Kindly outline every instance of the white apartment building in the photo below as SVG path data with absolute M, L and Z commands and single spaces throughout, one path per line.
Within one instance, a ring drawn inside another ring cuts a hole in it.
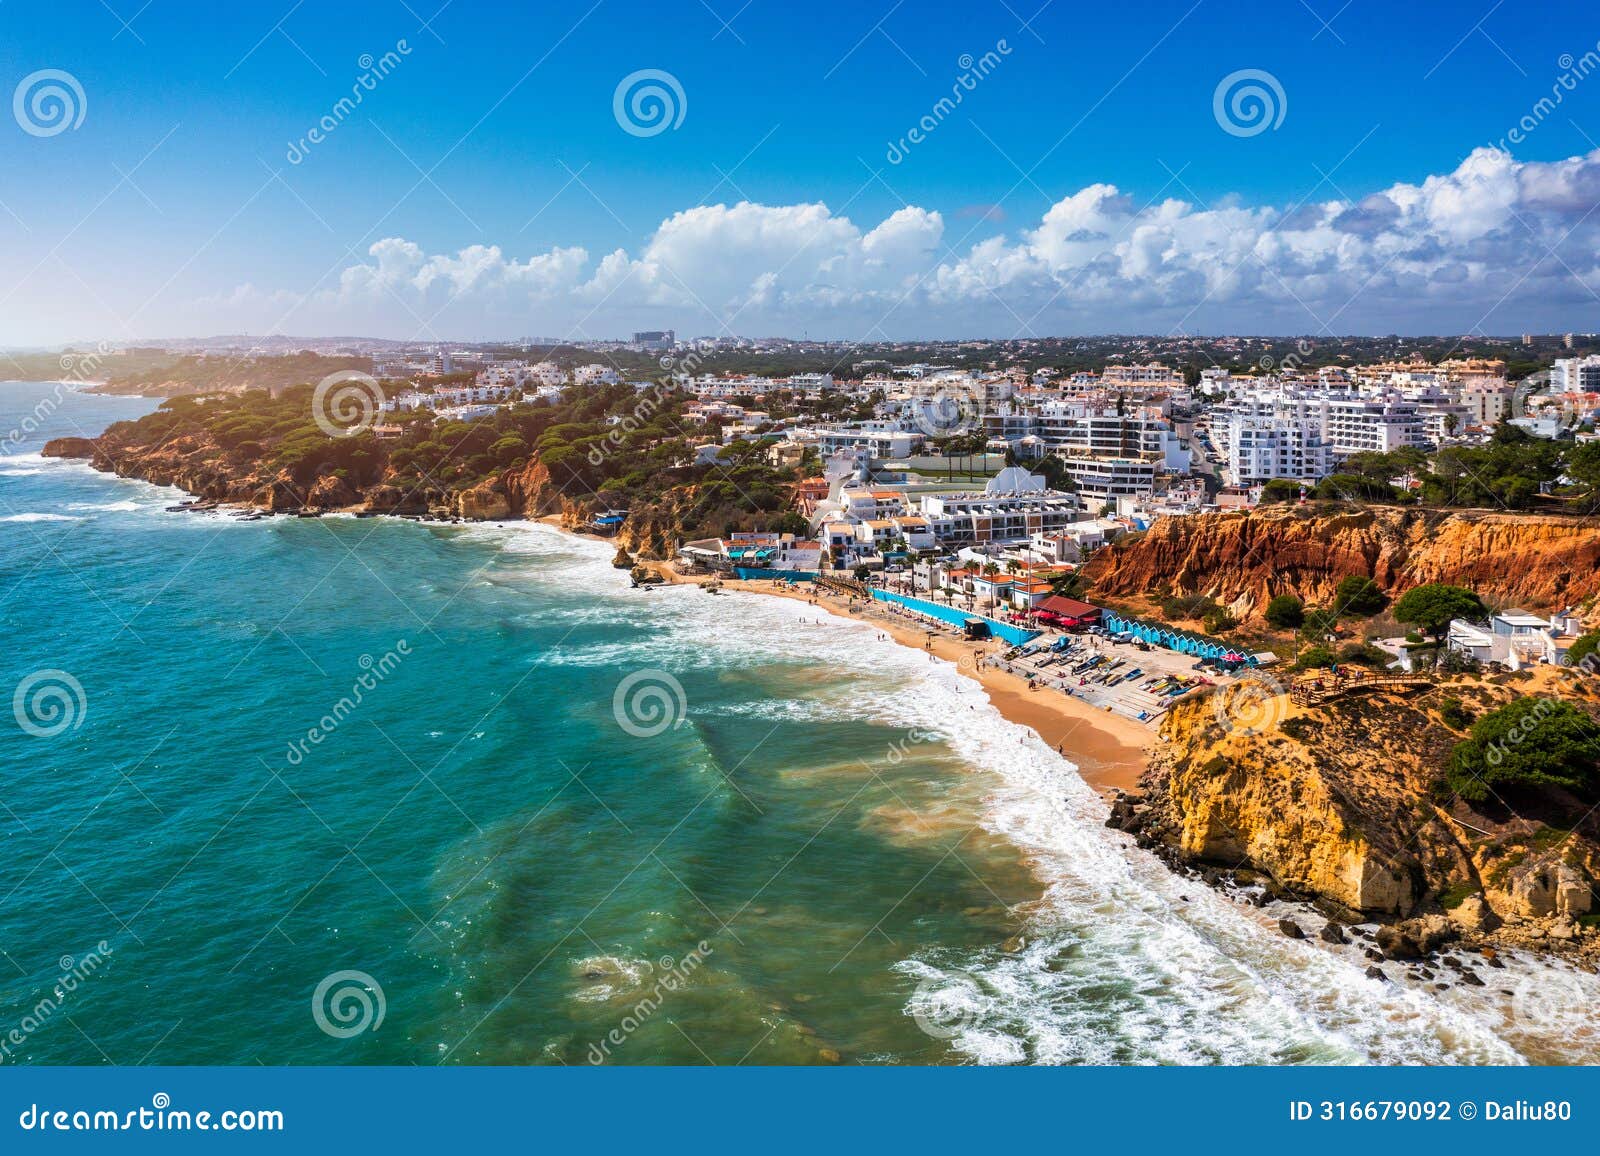
M 1252 485 L 1278 478 L 1314 483 L 1333 472 L 1332 449 L 1323 439 L 1318 423 L 1307 418 L 1233 415 L 1227 423 L 1226 450 L 1232 482 L 1236 485 Z
M 922 512 L 934 537 L 944 546 L 1024 543 L 1037 534 L 1062 530 L 1083 517 L 1076 495 L 1047 489 L 1043 478 L 1012 466 L 993 477 L 983 492 L 929 494 L 921 497 Z
M 905 430 L 891 423 L 881 422 L 864 422 L 841 426 L 813 427 L 791 431 L 796 440 L 817 446 L 822 456 L 827 457 L 841 450 L 863 450 L 875 458 L 902 458 L 910 456 L 921 449 L 925 439 L 920 433 Z
M 580 385 L 607 384 L 615 384 L 620 380 L 617 374 L 611 367 L 597 363 L 575 368 L 573 375 L 574 381 Z
M 1077 494 L 1082 500 L 1108 504 L 1123 496 L 1146 496 L 1153 493 L 1163 472 L 1159 461 L 1141 458 L 1077 456 L 1066 456 L 1061 459 L 1077 487 Z
M 1567 358 L 1555 360 L 1550 374 L 1551 393 L 1578 392 L 1600 392 L 1600 355 L 1589 355 L 1581 358 Z
M 1158 406 L 1139 406 L 1119 414 L 1115 405 L 1065 401 L 1046 403 L 1039 408 L 1036 428 L 1028 431 L 1042 438 L 1050 452 L 1064 456 L 1146 457 L 1158 460 L 1163 470 L 1181 474 L 1189 469 L 1190 454 Z
M 1107 365 L 1100 379 L 1104 385 L 1174 385 L 1181 388 L 1184 384 L 1182 372 L 1161 364 L 1152 362 L 1142 365 Z
M 1366 395 L 1343 390 L 1281 389 L 1252 391 L 1218 411 L 1229 420 L 1230 467 L 1236 478 L 1257 476 L 1255 459 L 1234 458 L 1232 449 L 1276 452 L 1279 448 L 1292 459 L 1297 445 L 1309 468 L 1321 468 L 1319 452 L 1313 452 L 1314 442 L 1322 442 L 1331 454 L 1325 470 L 1332 473 L 1343 459 L 1360 452 L 1387 452 L 1406 447 L 1422 447 L 1427 437 L 1420 404 L 1403 398 L 1395 391 Z M 1239 418 L 1270 418 L 1277 426 L 1240 426 L 1241 438 L 1235 444 L 1232 423 Z M 1271 435 L 1275 427 L 1281 435 L 1276 441 Z

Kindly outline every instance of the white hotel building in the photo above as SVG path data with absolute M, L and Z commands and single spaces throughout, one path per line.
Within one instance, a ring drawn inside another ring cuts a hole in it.
M 1343 460 L 1358 452 L 1387 452 L 1406 447 L 1421 447 L 1427 442 L 1425 416 L 1420 405 L 1392 392 L 1369 396 L 1341 390 L 1254 391 L 1226 407 L 1229 469 L 1236 485 L 1282 477 L 1313 482 L 1335 471 Z

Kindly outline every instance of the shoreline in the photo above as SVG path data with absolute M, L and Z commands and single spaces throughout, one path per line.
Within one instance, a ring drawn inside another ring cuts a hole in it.
M 835 616 L 870 624 L 893 642 L 955 665 L 961 674 L 981 684 L 996 709 L 1007 721 L 1027 727 L 1074 765 L 1081 779 L 1102 796 L 1117 791 L 1138 792 L 1138 780 L 1148 766 L 1150 754 L 1161 740 L 1155 731 L 1121 715 L 1095 708 L 1079 699 L 1044 690 L 1030 690 L 1024 678 L 979 661 L 1007 648 L 993 641 L 969 642 L 939 631 L 926 629 L 876 607 L 845 604 L 838 598 L 791 587 L 778 580 L 719 578 L 722 590 L 805 602 Z M 666 582 L 677 585 L 700 585 L 705 579 L 681 574 L 668 562 L 645 563 Z
M 1003 718 L 1033 730 L 1042 741 L 1072 762 L 1080 778 L 1100 795 L 1109 796 L 1118 791 L 1140 793 L 1139 782 L 1160 739 L 1155 730 L 1114 712 L 1098 709 L 1081 700 L 1045 689 L 1031 689 L 1026 679 L 981 661 L 1007 648 L 995 640 L 970 642 L 890 613 L 876 605 L 852 605 L 830 595 L 796 589 L 778 580 L 721 578 L 722 589 L 811 603 L 831 614 L 871 624 L 891 641 L 954 664 L 962 675 L 979 683 Z M 614 539 L 565 527 L 557 514 L 516 520 L 545 525 L 559 532 L 598 543 L 614 544 Z M 700 585 L 706 579 L 680 574 L 671 561 L 642 562 L 665 582 L 677 585 Z M 316 513 L 395 517 L 393 513 L 369 511 L 360 505 Z M 261 513 L 257 507 L 219 501 L 216 508 Z

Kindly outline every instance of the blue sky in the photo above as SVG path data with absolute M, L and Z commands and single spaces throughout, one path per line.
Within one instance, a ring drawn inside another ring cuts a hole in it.
M 11 0 L 0 8 L 0 92 L 47 68 L 69 73 L 83 92 L 83 121 L 52 135 L 0 117 L 0 344 L 269 331 L 427 339 L 619 334 L 635 328 L 849 337 L 1015 336 L 1091 332 L 1542 331 L 1592 328 L 1600 302 L 1591 153 L 1600 139 L 1600 75 L 1573 77 L 1600 38 L 1593 5 L 1545 3 L 1536 22 L 1511 6 L 1324 0 L 1267 5 L 1210 1 L 1090 7 L 1026 0 L 795 5 L 767 0 L 507 5 L 435 0 L 198 4 L 175 0 Z M 682 122 L 653 136 L 625 132 L 612 111 L 619 81 L 645 69 L 669 73 L 682 93 Z M 1250 136 L 1224 130 L 1213 112 L 1218 82 L 1242 69 L 1268 73 L 1281 93 L 1282 122 Z M 386 51 L 396 62 L 320 142 L 288 155 Z M 1468 156 L 1531 116 L 1535 123 L 1503 154 Z M 1559 107 L 1533 112 L 1568 75 Z M 960 106 L 935 112 L 966 74 Z M 927 116 L 925 140 L 906 137 Z

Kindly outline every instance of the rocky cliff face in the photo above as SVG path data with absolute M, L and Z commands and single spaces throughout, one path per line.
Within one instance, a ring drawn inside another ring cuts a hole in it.
M 88 459 L 98 469 L 182 489 L 200 498 L 279 511 L 361 508 L 378 513 L 443 514 L 470 520 L 501 520 L 555 516 L 567 529 L 578 529 L 608 502 L 586 492 L 568 493 L 539 461 L 511 469 L 476 485 L 450 493 L 406 484 L 393 477 L 359 490 L 335 475 L 322 476 L 305 485 L 261 460 L 238 458 L 203 436 L 181 436 L 156 445 L 132 444 L 109 434 L 96 439 L 66 438 L 53 440 L 44 447 L 45 455 Z M 687 515 L 694 509 L 698 492 L 694 486 L 671 490 L 656 504 L 633 502 L 618 541 L 626 551 L 643 559 L 657 560 L 671 557 Z
M 1353 697 L 1315 708 L 1295 708 L 1280 696 L 1266 713 L 1282 719 L 1257 731 L 1230 725 L 1227 704 L 1208 697 L 1179 704 L 1170 714 L 1145 784 L 1148 794 L 1136 825 L 1143 840 L 1186 862 L 1258 872 L 1290 895 L 1317 900 L 1351 920 L 1440 914 L 1468 934 L 1499 930 L 1514 940 L 1600 941 L 1578 922 L 1595 907 L 1595 881 L 1600 879 L 1600 845 L 1592 816 L 1572 832 L 1526 811 L 1484 815 L 1434 790 L 1444 761 L 1458 735 L 1440 721 L 1435 707 L 1447 693 L 1476 711 L 1489 710 L 1535 687 L 1465 680 L 1412 699 L 1393 696 Z M 1551 672 L 1543 678 L 1565 679 L 1560 692 L 1572 698 L 1572 676 Z M 1580 700 L 1594 709 L 1600 699 L 1585 693 Z
M 1576 603 L 1600 590 L 1600 519 L 1571 519 L 1546 516 L 1412 510 L 1390 507 L 1324 513 L 1311 508 L 1288 507 L 1160 519 L 1149 531 L 1099 551 L 1085 567 L 1091 589 L 1105 597 L 1133 597 L 1160 590 L 1212 596 L 1242 618 L 1260 613 L 1273 596 L 1291 592 L 1311 604 L 1329 602 L 1341 577 L 1367 575 L 1392 594 L 1424 582 L 1445 581 L 1476 589 L 1488 601 L 1545 610 Z

